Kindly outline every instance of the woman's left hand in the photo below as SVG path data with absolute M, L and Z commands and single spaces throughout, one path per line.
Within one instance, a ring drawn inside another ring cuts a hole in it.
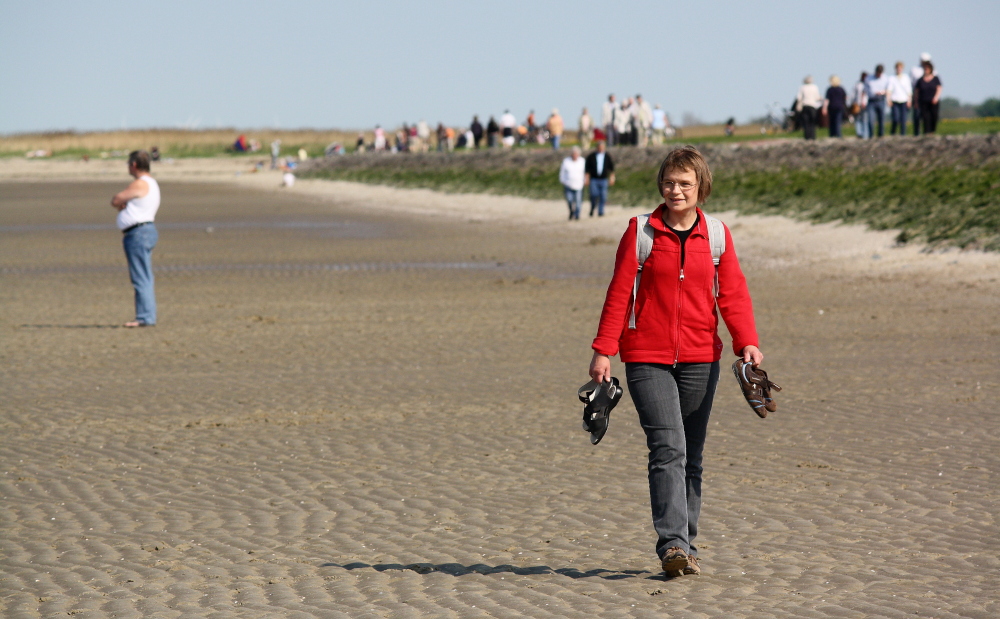
M 744 361 L 751 362 L 755 368 L 762 363 L 764 356 L 758 347 L 751 345 L 747 345 L 742 352 Z

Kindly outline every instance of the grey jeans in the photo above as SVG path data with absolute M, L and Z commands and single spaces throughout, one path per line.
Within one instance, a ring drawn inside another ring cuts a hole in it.
M 646 435 L 649 454 L 648 472 L 653 524 L 658 537 L 656 551 L 661 558 L 666 549 L 677 546 L 696 557 L 697 549 L 694 543 L 701 508 L 702 460 L 709 418 L 720 371 L 719 362 L 707 363 L 680 363 L 675 366 L 645 363 L 626 363 L 627 383 L 643 429 Z

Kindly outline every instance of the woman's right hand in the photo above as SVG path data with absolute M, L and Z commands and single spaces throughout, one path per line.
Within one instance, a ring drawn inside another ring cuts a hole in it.
M 611 363 L 609 357 L 595 351 L 590 365 L 589 372 L 590 377 L 595 381 L 599 383 L 609 382 L 611 379 Z

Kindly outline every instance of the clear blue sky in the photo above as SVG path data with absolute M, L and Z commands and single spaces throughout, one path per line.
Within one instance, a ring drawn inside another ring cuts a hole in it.
M 582 105 L 597 109 L 610 91 L 623 96 L 641 92 L 650 103 L 660 102 L 676 122 L 688 111 L 707 121 L 760 116 L 771 101 L 788 105 L 803 77 L 811 73 L 824 88 L 829 74 L 838 73 L 849 87 L 862 70 L 903 59 L 910 67 L 924 50 L 932 54 L 947 95 L 975 103 L 1000 94 L 1000 1 L 918 0 L 854 3 L 785 1 L 591 2 L 350 1 L 254 2 L 31 2 L 0 0 L 0 133 L 68 129 L 85 130 L 189 126 L 356 128 L 416 121 L 466 123 L 474 112 L 484 117 L 509 108 L 522 120 L 531 107 L 542 117 L 557 106 L 573 125 Z

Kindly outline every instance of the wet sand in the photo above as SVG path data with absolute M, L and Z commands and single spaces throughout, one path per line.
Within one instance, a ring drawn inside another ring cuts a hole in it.
M 452 196 L 340 184 L 299 183 L 293 192 L 278 192 L 273 174 L 225 180 L 224 172 L 201 180 L 164 174 L 157 270 L 159 326 L 135 331 L 116 327 L 132 316 L 131 290 L 108 198 L 126 180 L 7 178 L 0 186 L 0 475 L 0 612 L 4 617 L 297 616 L 347 617 L 494 616 L 992 617 L 1000 614 L 1000 528 L 997 523 L 1000 432 L 996 420 L 999 289 L 995 256 L 890 249 L 891 234 L 728 215 L 754 298 L 767 368 L 783 388 L 777 413 L 761 421 L 746 407 L 730 374 L 723 372 L 706 449 L 705 504 L 701 526 L 703 576 L 664 580 L 653 553 L 642 433 L 628 398 L 615 411 L 608 436 L 595 448 L 580 429 L 576 388 L 585 381 L 589 350 L 625 212 L 569 228 L 560 203 Z

